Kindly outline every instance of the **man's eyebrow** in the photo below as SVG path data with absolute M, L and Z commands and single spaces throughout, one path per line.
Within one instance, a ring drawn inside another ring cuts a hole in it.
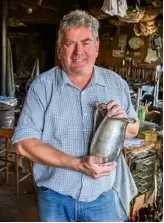
M 91 41 L 93 40 L 89 38 L 85 38 L 87 39 L 82 40 L 82 42 Z
M 65 38 L 64 43 L 69 43 L 67 42 L 72 43 L 76 43 L 76 42 L 70 39 L 66 39 Z M 91 43 L 92 39 L 88 38 L 85 39 L 81 40 L 81 42 L 85 42 L 90 41 Z
M 69 39 L 65 39 L 64 42 L 65 43 L 70 42 L 71 43 L 75 43 L 75 41 Z

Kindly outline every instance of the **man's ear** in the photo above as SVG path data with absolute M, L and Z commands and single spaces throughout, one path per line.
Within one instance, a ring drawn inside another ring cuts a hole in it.
M 57 56 L 60 61 L 60 59 L 61 47 L 58 43 L 57 45 Z
M 97 43 L 97 50 L 99 53 L 100 42 L 98 38 Z
M 96 43 L 96 51 L 98 57 L 99 52 L 100 42 L 98 37 L 97 36 Z

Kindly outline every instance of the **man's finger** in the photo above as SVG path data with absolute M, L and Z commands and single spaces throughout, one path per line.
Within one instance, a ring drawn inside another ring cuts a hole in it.
M 117 163 L 115 162 L 114 161 L 111 165 L 111 163 L 107 163 L 100 166 L 101 170 L 100 168 L 100 174 L 105 173 L 107 173 L 114 170 L 116 167 Z
M 112 162 L 107 162 L 101 165 L 104 166 L 112 166 L 116 167 L 117 165 L 118 164 L 114 161 Z
M 126 112 L 122 109 L 121 109 L 116 112 L 118 113 L 116 113 L 111 117 L 116 118 L 127 118 L 127 116 Z
M 103 164 L 107 162 L 109 160 L 107 159 L 109 158 L 105 157 L 91 156 L 90 159 L 91 157 L 91 162 L 94 164 Z
M 112 100 L 107 104 L 106 108 L 107 106 L 107 110 L 109 110 L 115 105 L 117 105 L 115 101 L 113 100 Z
M 108 117 L 112 117 L 117 114 L 125 111 L 118 105 L 116 106 L 117 105 L 113 106 L 110 110 L 109 109 L 107 113 Z
M 116 162 L 112 162 L 114 163 L 109 165 L 109 164 L 108 162 L 108 166 L 106 166 L 102 167 L 102 168 L 99 174 L 98 174 L 93 177 L 94 179 L 98 179 L 99 177 L 106 176 L 110 175 L 115 169 L 117 164 Z

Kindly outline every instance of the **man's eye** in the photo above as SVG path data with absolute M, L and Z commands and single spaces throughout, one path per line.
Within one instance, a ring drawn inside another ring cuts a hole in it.
M 69 47 L 74 46 L 72 45 L 74 44 L 69 42 L 65 44 L 68 48 Z
M 83 45 L 85 46 L 90 45 L 90 42 L 84 42 Z

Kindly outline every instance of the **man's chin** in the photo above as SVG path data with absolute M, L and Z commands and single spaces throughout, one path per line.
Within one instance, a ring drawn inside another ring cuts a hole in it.
M 87 74 L 89 70 L 87 67 L 75 67 L 77 68 L 72 68 L 71 71 L 72 73 L 79 74 L 84 75 L 82 74 Z

